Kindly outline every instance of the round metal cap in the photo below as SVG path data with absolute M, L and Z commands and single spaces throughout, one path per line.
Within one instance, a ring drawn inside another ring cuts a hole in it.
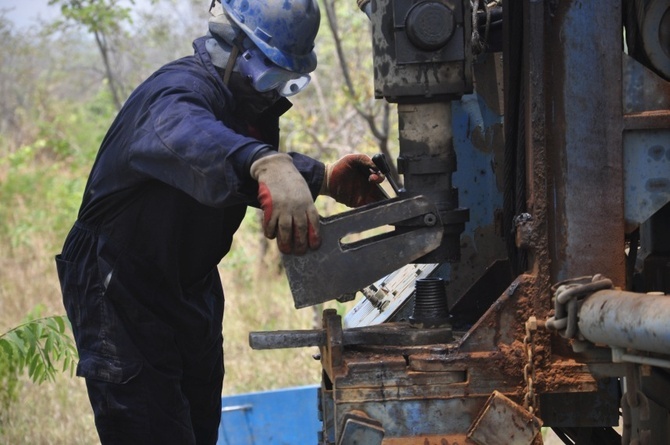
M 670 79 L 670 5 L 668 5 L 667 0 L 652 0 L 648 3 L 643 19 L 641 32 L 643 40 L 644 48 L 650 61 L 657 70 L 661 72 L 666 79 Z
M 409 39 L 417 48 L 428 51 L 434 51 L 446 45 L 452 36 L 454 31 L 455 22 L 452 10 L 445 4 L 433 1 L 426 1 L 414 5 L 409 11 L 405 20 L 406 32 Z

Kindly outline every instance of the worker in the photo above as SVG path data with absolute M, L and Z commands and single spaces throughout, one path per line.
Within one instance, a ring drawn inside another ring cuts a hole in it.
M 208 34 L 194 41 L 194 54 L 164 65 L 134 90 L 118 114 L 102 142 L 87 183 L 78 216 L 56 261 L 64 302 L 79 352 L 77 375 L 84 378 L 102 444 L 215 444 L 217 440 L 224 370 L 222 326 L 224 295 L 217 267 L 227 252 L 249 205 L 262 208 L 264 236 L 276 240 L 280 252 L 299 255 L 320 246 L 318 215 L 313 202 L 320 193 L 350 206 L 360 206 L 383 198 L 377 184 L 383 180 L 368 155 L 350 154 L 329 165 L 299 153 L 279 153 L 279 118 L 291 105 L 286 97 L 303 90 L 316 66 L 314 42 L 321 19 L 316 0 L 228 0 L 214 8 L 222 11 L 210 19 Z

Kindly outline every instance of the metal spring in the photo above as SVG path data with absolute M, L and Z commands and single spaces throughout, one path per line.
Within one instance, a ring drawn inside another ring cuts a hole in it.
M 419 321 L 423 320 L 444 319 L 449 317 L 448 303 L 443 279 L 432 277 L 430 278 L 418 279 L 415 286 L 416 292 L 413 313 L 413 318 Z

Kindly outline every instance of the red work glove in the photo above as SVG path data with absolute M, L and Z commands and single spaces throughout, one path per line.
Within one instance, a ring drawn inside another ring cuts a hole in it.
M 384 175 L 380 173 L 369 156 L 362 154 L 348 154 L 332 164 L 326 164 L 325 178 L 321 190 L 321 194 L 328 195 L 337 201 L 350 207 L 357 207 L 384 199 L 384 195 L 377 185 L 384 181 Z
M 281 252 L 287 254 L 304 254 L 308 248 L 317 249 L 321 243 L 319 232 L 319 216 L 314 204 L 310 190 L 306 182 L 294 165 L 290 155 L 277 153 L 263 157 L 253 162 L 250 169 L 250 174 L 259 184 L 258 198 L 262 209 L 264 213 L 263 222 L 264 233 L 267 238 L 277 238 L 278 247 Z

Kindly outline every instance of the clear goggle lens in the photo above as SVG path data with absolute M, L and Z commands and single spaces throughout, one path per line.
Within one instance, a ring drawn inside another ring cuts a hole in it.
M 311 79 L 309 75 L 307 74 L 296 79 L 292 79 L 284 83 L 278 90 L 280 94 L 285 97 L 289 97 L 298 93 L 304 89 L 309 83 Z
M 265 56 L 259 49 L 254 47 L 244 52 L 238 59 L 238 66 L 240 73 L 247 77 L 251 80 L 252 85 L 258 92 L 266 92 L 276 89 L 283 96 L 287 97 L 296 94 L 304 89 L 308 84 L 310 80 L 310 75 L 301 75 L 284 69 L 272 63 Z

